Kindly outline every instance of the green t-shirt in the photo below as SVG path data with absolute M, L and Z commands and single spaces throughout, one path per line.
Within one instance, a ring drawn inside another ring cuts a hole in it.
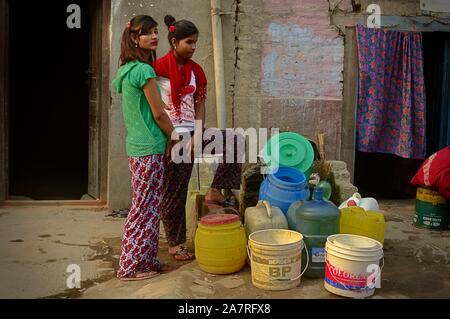
M 167 138 L 155 121 L 148 102 L 144 93 L 143 88 L 149 79 L 156 78 L 156 74 L 153 68 L 144 62 L 134 61 L 121 66 L 118 71 L 117 76 L 112 83 L 117 92 L 122 94 L 122 101 L 124 121 L 127 130 L 126 145 L 127 154 L 130 156 L 144 156 L 158 154 L 164 154 L 167 142 Z

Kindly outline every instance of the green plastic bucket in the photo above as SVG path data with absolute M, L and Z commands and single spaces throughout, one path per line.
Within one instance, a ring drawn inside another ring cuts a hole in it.
M 436 230 L 445 230 L 449 228 L 449 211 L 450 207 L 443 196 L 442 196 L 437 192 L 433 190 L 425 188 L 420 187 L 417 189 L 416 200 L 416 210 L 414 218 L 414 222 L 416 227 L 422 228 L 426 228 Z

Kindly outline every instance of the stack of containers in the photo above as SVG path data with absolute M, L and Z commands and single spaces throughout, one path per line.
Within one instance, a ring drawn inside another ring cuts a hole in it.
M 262 152 L 262 157 L 268 168 L 271 172 L 261 185 L 259 199 L 268 201 L 272 205 L 280 208 L 286 214 L 291 204 L 300 200 L 307 200 L 310 196 L 308 184 L 314 161 L 314 150 L 310 142 L 304 137 L 294 132 L 283 132 L 272 137 L 266 144 Z

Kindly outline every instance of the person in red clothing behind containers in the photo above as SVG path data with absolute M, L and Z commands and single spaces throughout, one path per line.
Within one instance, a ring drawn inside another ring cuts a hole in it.
M 177 260 L 189 260 L 194 258 L 194 254 L 183 245 L 186 241 L 186 221 L 185 208 L 189 181 L 192 172 L 194 159 L 193 151 L 194 147 L 194 129 L 204 130 L 205 114 L 205 104 L 207 89 L 207 80 L 202 67 L 191 59 L 196 49 L 199 31 L 193 22 L 185 20 L 176 21 L 174 17 L 167 15 L 164 19 L 169 31 L 168 38 L 171 48 L 167 54 L 156 61 L 155 68 L 163 99 L 168 114 L 176 131 L 182 139 L 189 139 L 187 143 L 191 151 L 188 161 L 176 162 L 170 152 L 166 152 L 165 159 L 165 174 L 163 190 L 162 219 L 169 246 L 169 253 Z M 229 205 L 222 193 L 222 189 L 239 189 L 241 177 L 241 163 L 244 141 L 242 135 L 233 135 L 232 142 L 227 144 L 227 135 L 225 130 L 215 132 L 222 137 L 223 157 L 216 171 L 213 182 L 205 197 L 205 203 L 221 207 L 225 207 Z M 215 138 L 211 138 L 206 140 L 202 139 L 202 148 L 215 140 Z M 201 128 L 195 127 L 196 123 L 201 123 Z

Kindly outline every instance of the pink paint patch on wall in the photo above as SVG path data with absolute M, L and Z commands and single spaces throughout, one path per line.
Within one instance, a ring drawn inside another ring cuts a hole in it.
M 291 23 L 310 28 L 314 30 L 317 36 L 330 37 L 336 36 L 336 30 L 330 27 L 329 9 L 330 9 L 328 1 L 322 0 L 264 0 L 264 9 L 267 15 L 271 15 L 275 18 L 272 22 L 277 21 L 281 23 Z M 350 1 L 351 0 L 344 0 L 339 4 L 339 8 L 347 11 Z M 332 9 L 338 4 L 331 4 Z
M 293 96 L 302 96 L 306 98 L 342 98 L 342 91 L 344 47 L 343 39 L 338 34 L 336 30 L 330 26 L 328 2 L 313 0 L 264 0 L 265 10 L 272 17 L 266 27 L 266 35 L 264 41 L 262 72 L 262 90 L 264 95 L 272 97 Z

